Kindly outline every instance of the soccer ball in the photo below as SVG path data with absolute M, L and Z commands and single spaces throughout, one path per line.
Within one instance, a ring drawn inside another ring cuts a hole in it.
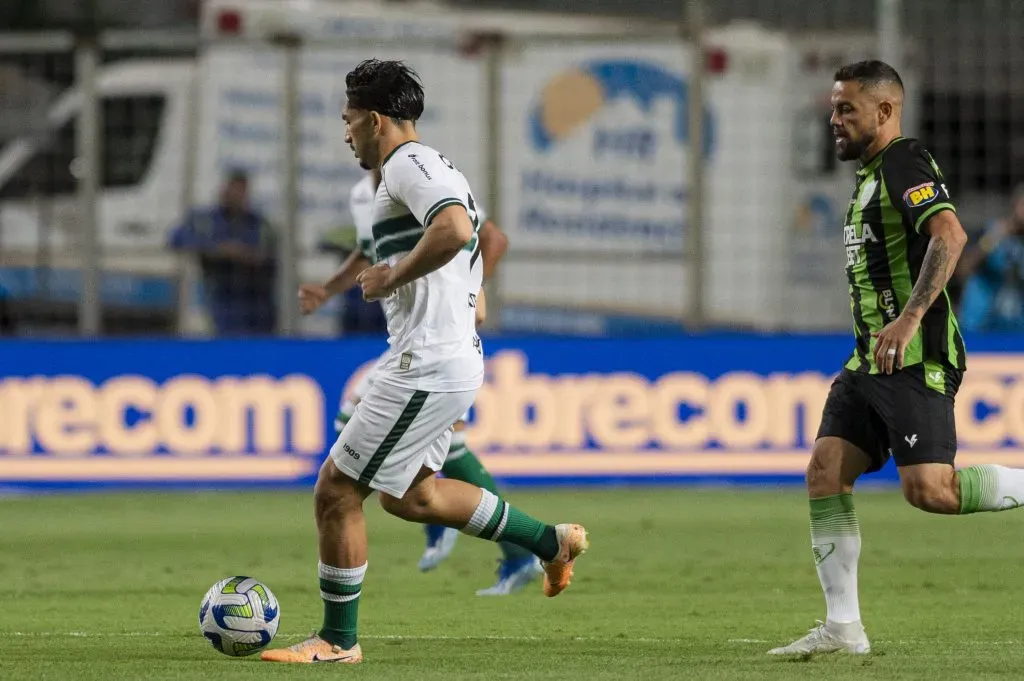
M 266 585 L 251 577 L 236 576 L 221 580 L 214 584 L 203 597 L 199 611 L 199 621 L 201 632 L 216 650 L 230 656 L 246 656 L 260 651 L 270 643 L 276 634 L 280 623 L 280 609 L 277 599 Z

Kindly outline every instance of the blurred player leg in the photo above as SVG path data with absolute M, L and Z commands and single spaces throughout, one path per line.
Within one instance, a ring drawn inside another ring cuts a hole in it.
M 477 591 L 477 595 L 507 595 L 521 590 L 543 572 L 539 560 L 527 550 L 510 542 L 500 542 L 502 557 L 498 571 L 498 581 L 491 587 Z M 465 444 L 465 419 L 456 423 L 451 439 L 451 444 L 442 472 L 445 477 L 469 483 L 498 495 L 497 484 L 484 465 Z M 432 569 L 449 555 L 458 535 L 458 530 L 436 525 L 427 525 L 427 547 L 419 564 L 421 571 Z
M 475 400 L 476 390 L 453 393 L 435 393 L 407 388 L 377 380 L 366 394 L 355 414 L 331 450 L 331 457 L 343 472 L 380 492 L 381 504 L 389 513 L 410 521 L 449 527 L 496 542 L 509 542 L 527 550 L 544 562 L 546 595 L 555 596 L 570 583 L 574 559 L 587 548 L 586 531 L 578 525 L 547 525 L 536 520 L 509 505 L 492 492 L 465 482 L 435 476 L 447 459 L 454 423 L 462 417 Z
M 432 523 L 460 529 L 463 533 L 497 542 L 507 541 L 524 548 L 540 559 L 545 572 L 544 591 L 549 597 L 557 595 L 572 582 L 574 560 L 589 547 L 586 531 L 582 526 L 570 524 L 550 525 L 541 522 L 516 509 L 491 492 L 461 481 L 436 477 L 429 467 L 424 469 L 402 498 L 381 493 L 381 504 L 388 512 L 413 522 Z
M 513 543 L 505 541 L 499 543 L 502 555 L 498 570 L 498 580 L 493 586 L 476 591 L 478 596 L 507 595 L 521 590 L 543 573 L 539 560 L 529 551 Z M 465 440 L 464 421 L 459 421 L 452 435 L 452 444 L 442 472 L 446 477 L 467 482 L 498 496 L 497 484 L 485 466 L 467 446 Z

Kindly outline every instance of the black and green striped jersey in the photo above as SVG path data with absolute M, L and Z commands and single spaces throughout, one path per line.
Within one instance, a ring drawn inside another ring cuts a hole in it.
M 857 184 L 846 215 L 843 233 L 856 346 L 845 367 L 852 371 L 879 373 L 873 358 L 875 339 L 871 336 L 897 317 L 907 303 L 920 271 L 929 240 L 926 224 L 930 217 L 942 211 L 955 209 L 939 166 L 917 140 L 898 137 L 857 172 Z M 965 348 L 948 294 L 944 289 L 926 313 L 916 335 L 905 350 L 904 366 L 936 363 L 961 370 L 965 368 Z

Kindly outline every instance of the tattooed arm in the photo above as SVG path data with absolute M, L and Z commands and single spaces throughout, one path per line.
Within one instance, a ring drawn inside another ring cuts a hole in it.
M 903 367 L 904 357 L 906 348 L 916 333 L 926 312 L 944 288 L 954 271 L 967 239 L 966 235 L 953 210 L 945 210 L 933 215 L 924 226 L 930 236 L 929 244 L 916 282 L 907 305 L 898 317 L 879 331 L 872 334 L 875 338 L 874 361 L 881 371 L 888 374 Z
M 948 210 L 937 213 L 929 219 L 925 226 L 930 236 L 929 244 L 920 271 L 904 313 L 920 320 L 944 288 L 955 270 L 958 261 L 967 241 L 967 236 L 956 215 L 953 211 Z

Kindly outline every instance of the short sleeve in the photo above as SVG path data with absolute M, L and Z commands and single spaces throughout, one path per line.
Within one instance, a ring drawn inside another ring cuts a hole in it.
M 430 156 L 438 154 L 428 148 L 414 146 L 411 150 L 400 149 L 388 163 L 384 175 L 386 190 L 392 199 L 405 205 L 420 224 L 428 228 L 435 216 L 444 208 L 454 205 L 466 206 L 460 195 L 456 174 L 441 163 L 440 157 L 435 159 Z
M 919 234 L 930 217 L 945 210 L 956 210 L 940 169 L 930 154 L 914 140 L 888 152 L 881 168 L 891 203 L 902 215 L 906 224 Z
M 475 199 L 475 210 L 479 225 L 482 226 L 487 222 L 488 218 L 488 214 L 485 208 L 481 202 Z

